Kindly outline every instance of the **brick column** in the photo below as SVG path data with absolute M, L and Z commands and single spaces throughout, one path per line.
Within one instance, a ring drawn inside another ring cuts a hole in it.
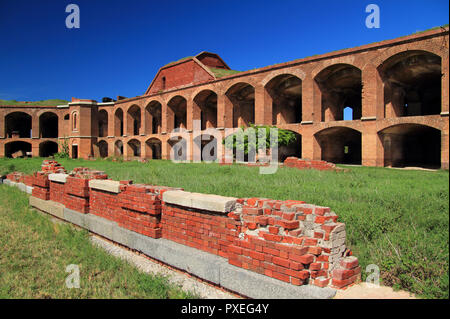
M 267 91 L 264 86 L 260 85 L 255 87 L 255 124 L 270 125 L 272 124 L 272 99 L 270 95 Z
M 3 111 L 0 111 L 0 138 L 6 137 L 5 126 L 6 126 L 5 123 L 5 116 Z
M 384 93 L 382 80 L 376 67 L 372 65 L 367 65 L 362 71 L 362 83 L 363 87 L 362 94 L 362 120 L 371 120 L 380 119 L 384 118 Z
M 232 128 L 233 122 L 233 105 L 229 99 L 225 94 L 219 94 L 218 97 L 217 105 L 218 121 L 217 126 L 219 127 L 228 128 Z
M 108 129 L 107 136 L 115 136 L 115 122 L 114 109 L 110 109 L 112 110 L 109 110 L 107 114 L 108 114 Z
M 40 128 L 39 117 L 35 114 L 33 114 L 32 117 L 32 138 L 39 138 L 40 136 Z
M 308 123 L 313 122 L 314 118 L 314 86 L 315 82 L 312 78 L 308 77 L 306 77 L 302 82 L 302 122 Z
M 449 108 L 449 64 L 448 49 L 447 47 L 447 52 L 441 60 L 442 66 L 441 71 L 443 75 L 442 74 L 441 85 L 441 96 L 442 100 L 441 105 L 441 114 L 447 116 L 448 116 Z
M 449 140 L 448 121 L 447 124 L 447 129 L 445 129 L 441 130 L 441 168 L 444 169 L 449 169 Z
M 380 146 L 379 143 L 378 135 L 377 135 L 375 122 L 369 122 L 371 123 L 366 123 L 365 127 L 362 133 L 361 140 L 362 138 L 362 166 L 377 166 L 377 150 Z
M 141 135 L 145 135 L 147 132 L 146 128 L 147 126 L 146 115 L 146 111 L 144 107 L 141 107 L 140 124 L 139 134 Z

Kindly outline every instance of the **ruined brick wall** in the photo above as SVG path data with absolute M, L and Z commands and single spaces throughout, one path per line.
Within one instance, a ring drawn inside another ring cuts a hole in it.
M 176 205 L 164 204 L 163 209 L 161 223 L 163 231 L 163 237 L 170 240 L 226 258 L 228 255 L 228 248 L 238 236 L 240 229 L 240 223 L 220 214 L 214 212 L 201 210 L 193 210 L 189 208 Z
M 152 238 L 163 238 L 216 255 L 226 258 L 229 264 L 239 267 L 295 285 L 309 284 L 324 287 L 344 288 L 358 281 L 361 273 L 356 256 L 352 256 L 346 245 L 346 237 L 345 224 L 338 222 L 338 216 L 328 207 L 317 206 L 297 200 L 276 200 L 260 198 L 234 198 L 185 192 L 180 189 L 154 185 L 134 184 L 130 181 L 110 181 L 104 172 L 82 168 L 78 168 L 68 174 L 63 173 L 37 172 L 28 178 L 33 184 L 32 196 L 45 200 L 49 200 L 63 204 L 67 209 L 84 214 L 93 214 L 115 222 L 121 227 Z M 27 179 L 25 174 L 16 172 L 7 175 L 7 179 L 16 182 Z M 56 164 L 54 171 L 61 171 Z

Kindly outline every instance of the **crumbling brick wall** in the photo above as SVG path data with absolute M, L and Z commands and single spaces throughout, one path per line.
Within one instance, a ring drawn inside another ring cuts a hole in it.
M 132 181 L 110 181 L 104 172 L 79 167 L 69 174 L 61 174 L 64 178 L 56 176 L 48 178 L 52 171 L 63 172 L 56 163 L 51 163 L 53 169 L 37 172 L 31 177 L 33 188 L 32 196 L 45 200 L 60 202 L 67 208 L 83 214 L 91 213 L 116 222 L 119 226 L 152 238 L 163 238 L 226 258 L 230 264 L 295 285 L 311 284 L 321 287 L 329 286 L 339 288 L 344 288 L 358 281 L 361 270 L 356 259 L 345 246 L 346 237 L 345 224 L 338 222 L 338 216 L 328 207 L 317 206 L 296 200 L 276 200 L 260 198 L 226 198 L 221 196 L 192 193 L 169 187 L 139 184 L 132 184 Z M 24 180 L 26 175 L 16 172 L 7 175 L 7 179 L 14 181 Z M 173 200 L 173 196 L 185 196 L 189 197 L 177 202 Z M 172 193 L 172 202 L 165 195 Z M 195 195 L 194 200 L 188 195 Z

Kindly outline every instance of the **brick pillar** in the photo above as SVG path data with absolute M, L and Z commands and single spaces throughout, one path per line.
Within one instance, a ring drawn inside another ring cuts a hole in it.
M 168 142 L 168 139 L 164 140 L 162 140 L 161 147 L 161 155 L 162 159 L 170 160 L 170 151 L 171 147 Z
M 307 159 L 315 159 L 314 156 L 314 141 L 315 139 L 313 135 L 311 130 L 307 130 L 303 131 L 301 136 L 302 140 L 302 158 Z
M 107 136 L 115 136 L 115 118 L 114 114 L 113 109 L 112 109 L 108 111 L 108 129 Z
M 270 95 L 267 91 L 264 86 L 260 85 L 255 87 L 255 124 L 270 125 L 272 124 L 272 99 Z
M 302 82 L 302 122 L 308 123 L 313 121 L 314 119 L 314 88 L 315 82 L 312 78 L 308 77 L 306 77 Z
M 6 137 L 5 126 L 6 126 L 5 121 L 5 115 L 3 111 L 0 111 L 0 138 Z
M 163 119 L 162 117 L 163 123 L 163 132 L 165 132 L 168 134 L 172 132 L 174 128 L 174 116 L 175 116 L 173 111 L 166 103 L 163 107 Z M 164 123 L 165 125 L 165 130 L 164 127 Z M 165 119 L 164 117 L 165 115 Z
M 146 126 L 147 128 L 146 113 L 147 113 L 145 108 L 143 107 L 141 107 L 140 124 L 139 134 L 141 135 L 145 135 L 147 132 Z
M 40 128 L 39 117 L 35 114 L 33 114 L 32 117 L 32 138 L 39 138 L 40 136 Z
M 362 94 L 362 120 L 371 120 L 380 119 L 384 118 L 384 93 L 382 80 L 376 67 L 372 65 L 367 65 L 362 71 L 362 83 L 363 87 Z
M 186 110 L 187 108 L 186 121 L 187 121 L 186 126 L 187 130 L 192 131 L 193 129 L 193 120 L 196 119 L 200 119 L 200 111 L 198 106 L 192 99 L 188 99 L 186 102 Z
M 39 144 L 40 140 L 36 139 L 35 139 L 31 141 L 32 149 L 32 157 L 39 157 Z
M 441 130 L 441 168 L 444 169 L 449 169 L 449 140 L 448 121 L 447 124 L 447 129 L 445 129 Z
M 218 112 L 218 127 L 228 128 L 232 128 L 233 124 L 233 105 L 229 99 L 225 94 L 221 94 L 219 95 L 218 96 L 217 106 Z
M 447 52 L 441 60 L 442 66 L 441 71 L 443 75 L 441 81 L 441 95 L 442 99 L 441 106 L 441 113 L 444 115 L 448 116 L 449 108 L 449 64 L 448 49 L 447 47 Z M 448 143 L 447 146 L 448 148 Z
M 128 131 L 128 118 L 129 116 L 127 111 L 125 110 L 123 110 L 123 136 L 129 136 Z M 125 148 L 125 145 L 124 146 Z
M 361 140 L 362 138 L 362 166 L 377 166 L 377 152 L 379 140 L 377 135 L 375 122 L 371 122 L 367 123 L 362 133 Z
M 313 79 L 312 78 L 313 98 L 313 106 L 312 104 L 313 112 L 313 121 L 317 123 L 322 121 L 322 92 L 317 82 Z

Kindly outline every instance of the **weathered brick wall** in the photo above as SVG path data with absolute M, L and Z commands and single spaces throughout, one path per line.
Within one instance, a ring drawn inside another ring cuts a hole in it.
M 327 207 L 314 206 L 301 201 L 288 200 L 284 201 L 254 198 L 237 200 L 243 206 L 228 215 L 236 220 L 242 220 L 244 238 L 235 241 L 230 247 L 228 259 L 231 264 L 244 268 L 297 285 L 308 283 L 323 287 L 330 283 L 332 271 L 341 267 L 339 263 L 348 253 L 345 244 L 345 224 L 337 222 L 338 216 Z
M 65 202 L 64 201 L 64 193 L 65 183 L 54 181 L 50 181 L 49 185 L 49 193 L 50 191 L 49 199 L 56 202 L 61 203 Z
M 107 180 L 107 175 L 102 172 L 82 168 L 78 168 L 69 174 L 55 174 L 65 177 L 52 176 L 49 182 L 49 172 L 37 172 L 32 176 L 33 196 L 62 203 L 67 208 L 84 214 L 91 213 L 116 222 L 119 226 L 153 238 L 163 238 L 226 258 L 230 264 L 246 269 L 295 285 L 311 284 L 321 287 L 329 286 L 339 288 L 344 288 L 359 280 L 361 271 L 357 258 L 352 256 L 345 244 L 346 237 L 345 224 L 338 222 L 338 217 L 330 208 L 313 205 L 297 200 L 276 200 L 260 198 L 234 198 L 185 192 L 179 189 L 154 185 L 134 184 L 130 181 L 117 181 Z M 23 174 L 15 172 L 7 175 L 7 180 L 16 181 L 24 178 Z
M 214 254 L 219 255 L 226 258 L 228 256 L 227 251 L 229 245 L 238 237 L 240 229 L 240 223 L 228 217 L 209 211 L 193 210 L 186 207 L 168 204 L 164 204 L 163 207 L 161 223 L 163 231 L 163 237 L 176 242 Z

